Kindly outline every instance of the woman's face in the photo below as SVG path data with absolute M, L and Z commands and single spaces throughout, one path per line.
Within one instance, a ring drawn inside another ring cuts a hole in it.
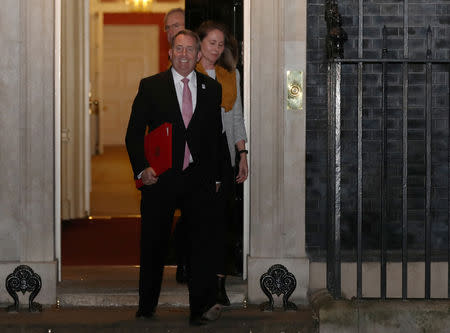
M 223 32 L 217 29 L 213 29 L 204 38 L 201 43 L 201 47 L 202 57 L 210 64 L 215 64 L 223 52 L 224 50 L 224 36 Z

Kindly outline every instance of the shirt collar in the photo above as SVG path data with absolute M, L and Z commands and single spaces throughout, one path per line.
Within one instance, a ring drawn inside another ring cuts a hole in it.
M 189 83 L 194 87 L 197 85 L 196 74 L 195 70 L 194 70 L 185 77 L 189 79 Z M 180 83 L 181 81 L 184 77 L 181 75 L 172 67 L 171 70 L 173 75 L 174 83 Z

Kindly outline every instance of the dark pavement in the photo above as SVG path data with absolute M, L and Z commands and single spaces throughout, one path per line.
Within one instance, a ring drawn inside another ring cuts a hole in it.
M 155 318 L 149 319 L 135 319 L 136 307 L 128 307 L 120 308 L 116 307 L 72 308 L 44 308 L 43 313 L 29 313 L 27 309 L 23 309 L 18 313 L 7 313 L 4 307 L 0 313 L 0 333 L 57 333 L 78 332 L 82 333 L 99 332 L 112 332 L 116 333 L 129 332 L 170 333 L 187 332 L 204 332 L 265 333 L 315 333 L 311 308 L 302 308 L 294 312 L 285 312 L 280 309 L 270 312 L 261 312 L 257 306 L 251 305 L 245 309 L 241 307 L 227 308 L 218 320 L 201 327 L 190 327 L 188 321 L 189 312 L 187 308 L 171 307 L 158 307 Z

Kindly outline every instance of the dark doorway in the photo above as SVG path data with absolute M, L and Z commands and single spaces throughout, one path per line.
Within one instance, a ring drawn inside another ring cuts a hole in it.
M 186 8 L 186 27 L 194 31 L 204 20 L 213 20 L 221 22 L 227 25 L 230 31 L 239 42 L 242 42 L 243 38 L 243 1 L 235 0 L 186 0 L 185 4 Z
M 191 30 L 195 31 L 203 21 L 210 20 L 221 22 L 227 26 L 231 34 L 238 40 L 239 50 L 242 51 L 243 35 L 243 0 L 185 0 L 186 23 L 186 27 Z M 238 68 L 242 76 L 242 57 L 239 58 Z M 241 75 L 241 84 L 242 86 L 243 79 Z
M 241 75 L 241 93 L 243 82 L 243 61 L 242 57 L 243 35 L 243 0 L 185 0 L 186 27 L 194 31 L 199 27 L 201 23 L 207 20 L 213 20 L 225 24 L 238 42 L 240 56 L 237 67 Z M 233 213 L 230 217 L 229 226 L 230 235 L 228 237 L 230 241 L 228 245 L 227 252 L 233 254 L 233 259 L 229 264 L 229 271 L 241 276 L 243 265 L 243 184 L 236 184 L 234 202 L 230 204 L 234 206 Z M 238 156 L 236 156 L 236 165 L 238 165 Z

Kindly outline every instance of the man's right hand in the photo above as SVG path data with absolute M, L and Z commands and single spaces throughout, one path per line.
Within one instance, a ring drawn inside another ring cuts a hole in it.
M 156 173 L 152 167 L 147 167 L 142 173 L 141 178 L 144 185 L 151 185 L 155 184 L 158 180 L 158 178 L 156 175 Z

